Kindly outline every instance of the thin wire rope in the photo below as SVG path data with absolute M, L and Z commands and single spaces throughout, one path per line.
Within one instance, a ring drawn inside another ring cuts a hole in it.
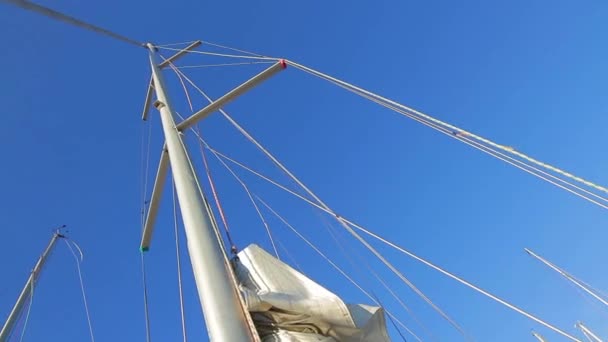
M 337 236 L 338 232 L 333 230 L 335 229 L 330 223 L 323 221 L 326 229 L 341 251 L 343 255 L 349 262 L 354 269 L 360 272 L 360 269 L 354 261 L 349 255 L 355 255 L 357 258 L 374 277 L 391 295 L 399 304 L 414 320 L 424 331 L 435 339 L 433 335 L 419 319 L 415 314 L 403 301 L 377 272 L 376 273 L 369 263 L 351 248 L 349 248 L 350 253 L 347 253 L 343 243 L 340 242 Z M 418 341 L 423 342 L 417 335 L 413 335 Z
M 305 237 L 296 229 L 264 201 L 260 197 L 255 194 L 255 198 L 261 203 L 282 222 L 310 247 L 335 269 L 364 294 L 377 305 L 381 306 L 379 302 L 367 291 L 328 257 L 317 247 L 310 241 Z M 414 336 L 415 335 L 407 326 L 391 313 L 391 311 L 385 309 L 386 313 L 390 316 L 394 318 L 404 329 Z
M 34 282 L 33 280 L 30 284 L 30 298 L 28 306 L 28 309 L 25 318 L 19 341 L 22 342 L 25 334 L 30 315 L 32 304 L 33 306 L 34 286 Z
M 608 202 L 608 198 L 606 198 L 582 188 L 566 180 L 541 170 L 523 161 L 512 157 L 493 149 L 491 146 L 484 145 L 476 141 L 467 138 L 458 132 L 452 131 L 446 128 L 428 121 L 423 118 L 418 117 L 389 104 L 381 101 L 358 91 L 350 89 L 345 86 L 335 83 L 340 87 L 348 90 L 360 96 L 416 121 L 436 130 L 450 137 L 460 141 L 470 146 L 520 169 L 538 178 L 562 189 L 586 200 L 603 208 L 608 209 L 607 205 L 598 202 L 576 191 L 548 179 L 551 178 L 585 193 L 604 201 Z M 547 176 L 545 177 L 541 176 L 540 174 Z M 521 165 L 525 165 L 522 169 Z
M 192 65 L 180 66 L 176 68 L 181 69 L 202 68 L 218 67 L 231 66 L 249 65 L 264 64 L 273 64 L 276 62 L 272 61 L 261 61 L 259 62 L 246 62 L 228 63 L 210 64 Z
M 166 44 L 162 44 L 154 45 L 156 47 L 168 47 L 184 45 L 188 45 L 193 43 L 197 41 L 196 40 L 192 40 L 190 41 L 182 42 Z
M 205 51 L 192 50 L 188 52 L 190 53 L 206 55 L 234 58 L 250 59 L 259 60 L 264 60 L 277 61 L 281 59 L 270 57 L 260 57 L 254 56 L 238 55 L 218 53 L 211 52 Z M 160 49 L 171 51 L 183 51 L 180 49 L 178 49 L 166 47 L 162 47 L 156 46 Z
M 69 239 L 64 239 L 64 240 L 70 251 L 74 257 L 76 263 L 81 291 L 87 320 L 91 341 L 94 342 L 95 340 L 92 327 L 91 318 L 87 301 L 85 288 L 80 265 L 83 259 L 83 254 L 81 249 L 73 240 Z M 71 243 L 77 249 L 80 255 L 80 259 L 76 254 L 73 249 Z
M 580 340 L 564 331 L 549 323 L 492 294 L 453 274 L 416 255 L 368 230 L 366 228 L 351 221 L 346 218 L 342 217 L 345 222 L 357 229 L 393 248 L 409 256 L 431 268 L 451 278 L 485 296 L 530 319 L 574 341 L 582 342 Z M 339 216 L 338 214 L 324 208 L 318 204 L 278 183 L 239 162 L 224 155 L 216 151 L 215 153 L 229 161 L 230 161 L 248 171 L 311 205 L 333 216 Z M 215 150 L 209 147 L 210 151 L 215 151 Z
M 469 136 L 474 139 L 526 160 L 532 163 L 547 169 L 588 186 L 594 188 L 603 192 L 608 193 L 608 189 L 602 186 L 549 164 L 533 158 L 508 146 L 498 144 L 488 139 L 472 133 L 423 113 L 381 96 L 351 84 L 292 61 L 288 60 L 288 64 L 317 77 L 324 79 L 333 83 L 342 85 L 348 89 L 352 89 L 385 102 L 409 112 L 415 115 L 455 131 L 457 131 L 461 134 Z
M 12 4 L 25 10 L 32 11 L 50 18 L 56 20 L 91 31 L 126 43 L 140 47 L 144 46 L 144 44 L 140 42 L 109 30 L 86 22 L 47 7 L 24 0 L 1 0 L 3 1 Z
M 253 197 L 248 187 L 221 158 L 214 154 L 214 155 L 218 160 L 232 175 L 239 183 L 242 186 L 251 202 L 257 213 L 261 221 L 264 226 L 269 238 L 277 259 L 281 260 L 277 249 L 269 226 Z M 205 140 L 200 139 L 201 145 L 204 149 L 204 145 L 201 143 Z M 200 137 L 200 133 L 198 131 L 197 137 Z
M 144 305 L 145 317 L 146 337 L 146 341 L 149 342 L 151 341 L 151 332 L 149 314 L 148 299 L 147 282 L 145 262 L 145 257 L 143 252 L 140 252 L 141 260 L 142 281 L 143 287 Z
M 202 43 L 208 45 L 218 47 L 237 52 L 244 53 L 254 56 L 261 57 L 269 57 L 263 55 L 248 51 L 247 50 L 239 49 L 223 45 L 218 44 L 203 40 Z
M 178 223 L 177 207 L 175 191 L 175 185 L 172 179 L 172 196 L 173 208 L 174 230 L 175 235 L 176 257 L 176 262 L 178 281 L 179 300 L 180 304 L 181 323 L 183 339 L 184 342 L 187 342 L 187 337 L 185 315 L 184 301 L 182 281 L 181 262 L 181 258 L 179 238 Z
M 404 342 L 407 342 L 407 340 L 399 328 L 396 324 L 392 317 L 390 315 L 388 316 L 393 326 L 400 336 Z M 384 308 L 384 306 L 381 302 L 379 298 L 374 294 L 374 296 L 378 302 L 380 306 Z M 422 342 L 419 338 L 418 341 Z M 414 336 L 417 338 L 417 337 L 415 334 Z

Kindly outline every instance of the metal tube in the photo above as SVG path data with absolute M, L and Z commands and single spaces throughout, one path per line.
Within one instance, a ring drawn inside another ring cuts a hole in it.
M 238 292 L 231 280 L 229 272 L 232 272 L 210 221 L 210 215 L 205 205 L 203 195 L 199 190 L 199 184 L 189 159 L 186 148 L 176 127 L 170 102 L 165 91 L 161 72 L 156 61 L 156 51 L 152 45 L 148 44 L 151 64 L 157 98 L 156 107 L 160 112 L 161 120 L 168 150 L 169 158 L 187 239 L 187 244 L 196 284 L 210 340 L 231 342 L 254 341 L 254 332 L 250 331 L 246 319 L 246 313 L 241 304 Z
M 48 245 L 38 260 L 16 302 L 0 332 L 0 342 L 6 342 L 10 336 L 16 323 L 21 315 L 25 304 L 27 300 L 31 295 L 32 290 L 49 255 L 58 238 L 63 238 L 64 236 L 57 231 L 53 235 Z
M 144 252 L 149 250 L 151 240 L 154 229 L 155 222 L 161 199 L 167 175 L 169 163 L 169 157 L 165 146 L 164 145 L 161 155 L 153 189 L 144 227 L 142 234 L 142 237 L 140 245 L 140 250 Z
M 563 270 L 559 268 L 550 262 L 541 257 L 530 250 L 526 248 L 524 250 L 530 255 L 541 261 L 543 263 L 559 273 L 567 279 L 604 304 L 608 306 L 608 301 L 601 297 L 597 294 L 589 289 L 569 274 Z
M 230 91 L 226 94 L 192 115 L 177 125 L 177 130 L 182 131 L 194 125 L 199 121 L 207 116 L 235 99 L 241 95 L 269 78 L 280 71 L 286 68 L 286 62 L 283 59 L 267 69 Z

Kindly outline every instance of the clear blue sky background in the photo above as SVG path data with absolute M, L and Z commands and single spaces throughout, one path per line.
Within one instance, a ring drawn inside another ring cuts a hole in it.
M 603 184 L 608 184 L 605 149 L 608 120 L 608 49 L 606 45 L 608 6 L 605 1 L 521 1 L 499 2 L 465 1 L 296 2 L 282 1 L 119 1 L 87 2 L 64 0 L 43 3 L 137 39 L 165 43 L 201 39 L 293 59 L 369 89 Z M 563 279 L 522 252 L 527 246 L 598 288 L 608 290 L 605 211 L 440 134 L 291 68 L 227 107 L 229 112 L 258 138 L 337 211 L 442 266 L 569 331 L 578 319 L 608 338 L 607 309 L 588 301 Z M 6 315 L 55 226 L 65 224 L 85 252 L 83 271 L 97 341 L 144 341 L 145 336 L 139 252 L 141 184 L 141 135 L 148 129 L 139 120 L 149 70 L 146 51 L 1 4 L 0 29 L 2 76 L 0 142 L 4 150 L 0 173 L 1 265 L 0 312 Z M 378 246 L 410 279 L 479 341 L 532 341 L 532 327 L 554 342 L 564 339 L 400 254 Z M 62 243 L 53 254 L 37 288 L 25 341 L 86 341 L 89 337 L 73 258 Z M 181 339 L 171 201 L 166 195 L 147 263 L 153 341 L 177 341 Z M 354 269 L 331 242 L 321 218 L 305 205 L 241 172 L 253 189 L 367 287 L 423 339 L 431 339 L 362 268 Z M 238 246 L 255 242 L 269 249 L 264 230 L 240 188 L 215 161 L 212 167 Z M 273 230 L 306 274 L 350 302 L 370 302 L 268 214 Z M 285 182 L 273 166 L 217 115 L 200 125 L 209 141 L 219 149 Z M 377 268 L 439 341 L 460 341 L 462 337 L 401 283 L 343 233 L 343 241 Z M 186 72 L 215 98 L 262 68 L 257 65 Z M 188 261 L 184 267 L 188 333 L 191 341 L 207 340 Z M 151 168 L 154 172 L 162 141 L 157 116 L 152 116 Z M 178 83 L 169 78 L 176 108 L 185 115 L 189 111 Z M 225 60 L 188 57 L 181 64 L 216 63 Z M 206 103 L 196 97 L 195 108 Z

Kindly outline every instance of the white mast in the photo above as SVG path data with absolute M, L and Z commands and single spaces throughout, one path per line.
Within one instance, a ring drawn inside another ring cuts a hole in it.
M 6 342 L 10 336 L 18 319 L 21 315 L 28 298 L 31 298 L 33 288 L 47 259 L 51 252 L 58 238 L 63 238 L 64 236 L 57 230 L 53 235 L 48 245 L 38 260 L 16 302 L 5 323 L 0 332 L 0 342 Z
M 590 342 L 602 342 L 604 341 L 600 338 L 588 328 L 581 322 L 580 321 L 575 324 L 575 328 L 576 328 L 580 329 Z
M 156 48 L 151 44 L 147 44 L 149 51 L 155 92 L 157 99 L 155 106 L 159 111 L 166 141 L 166 146 L 187 238 L 187 244 L 196 284 L 209 336 L 211 341 L 254 341 L 255 338 L 247 322 L 246 314 L 240 300 L 238 290 L 235 286 L 230 274 L 231 270 L 226 261 L 226 256 L 211 223 L 210 214 L 207 209 L 203 195 L 199 190 L 199 183 L 193 169 L 184 143 L 175 123 L 170 101 L 166 93 L 162 75 L 156 55 Z
M 594 292 L 575 278 L 563 270 L 526 248 L 524 250 L 530 255 L 534 257 L 542 262 L 560 274 L 583 290 L 590 295 L 602 303 L 608 306 L 608 301 L 607 301 L 599 295 Z

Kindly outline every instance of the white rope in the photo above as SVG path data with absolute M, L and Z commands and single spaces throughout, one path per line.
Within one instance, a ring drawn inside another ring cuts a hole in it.
M 250 59 L 259 60 L 277 61 L 280 60 L 279 58 L 251 56 L 241 55 L 226 54 L 218 53 L 203 51 L 192 50 L 188 52 L 190 53 L 206 55 L 234 58 Z M 178 49 L 166 47 L 162 47 L 156 46 L 160 49 L 172 51 L 183 51 L 180 49 Z
M 187 342 L 187 338 L 185 316 L 185 312 L 183 296 L 182 278 L 181 267 L 181 259 L 179 238 L 178 225 L 177 210 L 177 206 L 175 192 L 175 185 L 172 180 L 172 197 L 173 205 L 174 227 L 175 238 L 177 270 L 178 280 L 178 286 L 180 307 L 181 321 L 183 340 L 185 342 Z
M 264 201 L 260 197 L 256 195 L 256 199 L 259 201 L 272 213 L 301 239 L 318 254 L 335 269 L 364 294 L 378 306 L 382 306 L 377 300 L 377 299 L 368 292 L 328 257 L 318 248 L 310 241 L 306 238 L 288 222 Z M 407 331 L 414 336 L 419 340 L 415 334 L 403 323 L 393 315 L 390 311 L 385 308 L 386 313 L 396 321 L 402 327 Z
M 24 323 L 20 337 L 20 342 L 22 342 L 25 334 L 30 315 L 32 304 L 33 306 L 34 286 L 34 282 L 33 280 L 30 284 L 30 300 L 28 305 L 28 309 L 25 318 Z
M 184 45 L 189 45 L 197 41 L 195 40 L 191 40 L 193 41 L 180 42 L 176 43 L 164 44 L 160 44 L 158 45 L 156 44 L 153 46 L 158 47 L 170 47 Z
M 275 253 L 276 259 L 281 260 L 273 238 L 270 227 L 261 212 L 250 191 L 248 187 L 233 171 L 221 158 L 214 154 L 220 163 L 224 165 L 227 169 L 240 184 L 243 188 L 247 194 L 259 217 L 261 221 L 264 226 L 272 246 Z M 206 146 L 206 144 L 198 132 L 195 133 L 202 143 L 203 141 Z
M 74 257 L 76 263 L 79 279 L 82 296 L 88 325 L 91 341 L 93 342 L 95 341 L 93 331 L 89 309 L 86 297 L 86 294 L 82 274 L 80 264 L 82 261 L 84 256 L 80 247 L 73 240 L 65 238 L 66 244 Z M 80 259 L 77 255 L 73 250 L 72 245 L 76 248 L 80 255 Z
M 602 201 L 608 202 L 608 198 L 603 197 L 580 187 L 566 180 L 541 170 L 540 169 L 521 160 L 512 157 L 498 151 L 489 146 L 470 139 L 458 132 L 453 131 L 403 110 L 388 103 L 384 102 L 355 89 L 352 89 L 339 83 L 334 83 L 337 85 L 360 96 L 425 125 L 440 132 L 445 135 L 460 141 L 472 147 L 524 171 L 538 178 L 562 189 L 586 200 L 603 208 L 608 210 L 608 206 L 590 198 L 580 192 L 585 193 Z M 553 179 L 561 183 L 567 185 L 577 190 L 571 189 L 548 179 L 549 178 Z
M 588 186 L 594 188 L 603 192 L 608 193 L 608 189 L 602 186 L 587 180 L 561 169 L 541 161 L 535 159 L 521 152 L 517 151 L 511 147 L 498 144 L 488 139 L 472 133 L 423 113 L 381 96 L 356 86 L 292 61 L 286 61 L 291 65 L 310 74 L 326 80 L 350 90 L 356 93 L 362 93 L 398 108 L 400 108 L 412 114 L 447 128 L 460 134 L 468 136 L 483 143 L 507 152 L 542 167 Z
M 417 316 L 403 301 L 378 273 L 374 271 L 374 270 L 369 263 L 351 248 L 349 248 L 350 253 L 347 253 L 343 245 L 339 240 L 337 236 L 338 232 L 334 232 L 334 227 L 330 223 L 324 222 L 327 231 L 341 251 L 344 257 L 350 262 L 353 269 L 360 270 L 360 265 L 363 264 L 366 268 L 374 277 L 389 293 L 424 331 L 435 339 L 433 335 L 419 319 Z M 357 264 L 352 260 L 351 255 L 358 257 L 360 264 Z M 422 341 L 417 335 L 413 334 L 414 338 L 421 342 Z
M 331 211 L 324 208 L 320 205 L 295 192 L 237 161 L 226 156 L 210 148 L 209 149 L 213 152 L 237 165 L 283 190 L 319 209 L 333 216 L 340 216 L 344 222 L 391 247 L 403 253 L 451 278 L 485 296 L 528 318 L 574 341 L 580 342 L 580 340 L 551 324 L 521 309 L 461 278 L 418 256 L 368 230 L 364 227 L 353 222 Z
M 244 50 L 226 46 L 218 44 L 203 40 L 203 42 L 206 46 L 207 45 L 218 47 L 237 52 L 244 53 L 254 56 L 261 57 L 268 57 L 259 54 Z

